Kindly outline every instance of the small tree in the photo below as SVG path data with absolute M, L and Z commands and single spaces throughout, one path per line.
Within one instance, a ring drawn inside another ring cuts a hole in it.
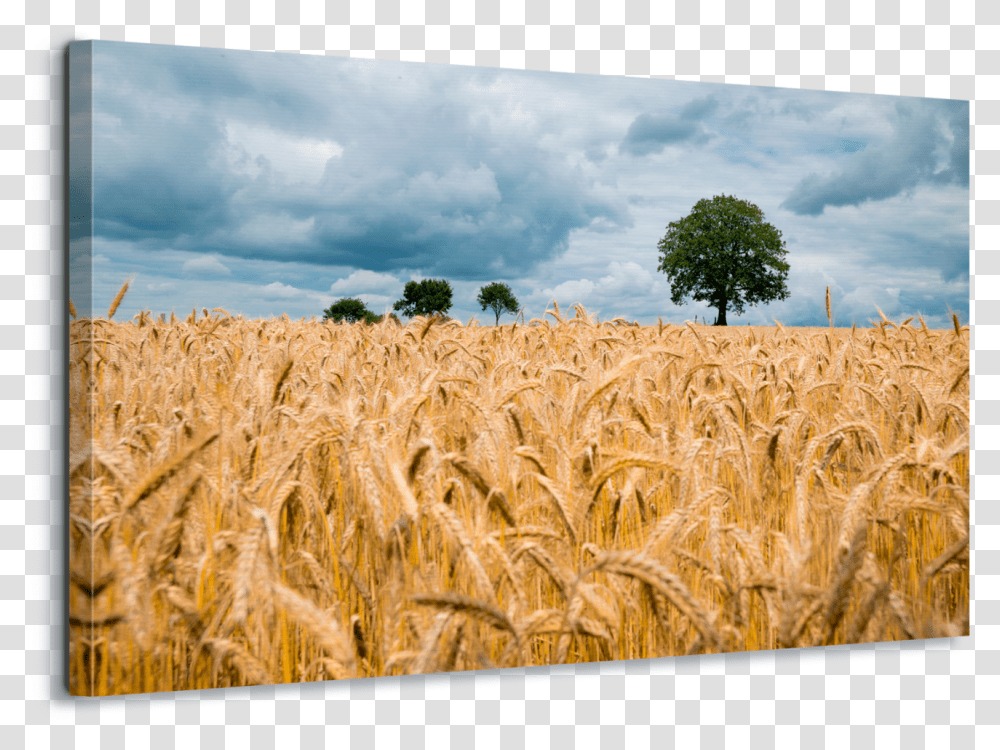
M 657 243 L 661 252 L 659 270 L 665 272 L 671 284 L 671 301 L 679 305 L 689 296 L 696 300 L 707 302 L 718 310 L 716 325 L 727 326 L 726 312 L 729 306 L 741 315 L 745 305 L 787 298 L 789 293 L 785 284 L 790 266 L 783 260 L 787 253 L 781 232 L 764 220 L 763 212 L 755 205 L 731 196 L 722 195 L 699 201 L 688 216 L 669 224 L 666 235 Z
M 419 282 L 411 281 L 404 286 L 404 296 L 394 304 L 393 309 L 408 317 L 413 317 L 419 315 L 445 314 L 452 306 L 452 290 L 448 281 L 441 279 L 426 279 Z
M 378 320 L 378 316 L 368 310 L 364 303 L 360 299 L 354 298 L 345 298 L 339 300 L 324 311 L 324 317 L 332 320 L 336 322 L 343 320 L 352 323 L 362 320 L 371 323 L 371 319 Z
M 477 300 L 484 311 L 488 308 L 493 310 L 496 316 L 496 324 L 499 325 L 499 316 L 506 313 L 515 314 L 518 310 L 518 302 L 508 285 L 500 282 L 495 282 L 481 288 Z

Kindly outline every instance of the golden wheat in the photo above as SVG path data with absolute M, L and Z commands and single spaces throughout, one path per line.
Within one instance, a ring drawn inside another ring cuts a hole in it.
M 496 328 L 432 318 L 350 325 L 282 318 L 247 320 L 217 308 L 182 320 L 143 311 L 130 322 L 110 322 L 129 284 L 125 283 L 104 318 L 70 322 L 70 683 L 73 694 L 100 695 L 425 672 L 967 634 L 969 595 L 969 331 L 954 319 L 946 332 L 880 318 L 868 329 L 843 329 L 831 328 L 636 326 L 620 319 L 603 323 L 576 305 L 574 318 L 555 307 L 543 318 Z

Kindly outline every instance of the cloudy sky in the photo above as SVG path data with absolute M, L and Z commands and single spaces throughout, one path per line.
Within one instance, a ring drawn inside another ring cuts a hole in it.
M 716 315 L 705 303 L 672 304 L 657 245 L 669 223 L 687 215 L 698 200 L 726 193 L 753 202 L 783 234 L 790 264 L 789 299 L 728 314 L 729 324 L 827 325 L 823 293 L 829 284 L 838 325 L 865 324 L 881 310 L 894 319 L 921 313 L 931 326 L 946 326 L 950 309 L 969 321 L 969 123 L 968 102 L 270 53 L 102 42 L 94 44 L 91 117 L 75 95 L 71 102 L 71 179 L 92 131 L 94 243 L 89 248 L 85 223 L 71 222 L 71 280 L 93 268 L 95 308 L 102 314 L 125 278 L 135 279 L 116 318 L 129 318 L 141 309 L 163 312 L 219 307 L 250 317 L 318 315 L 338 298 L 358 296 L 376 313 L 390 308 L 410 279 L 448 278 L 454 290 L 452 316 L 492 324 L 495 316 L 474 301 L 481 286 L 492 281 L 508 282 L 529 317 L 541 317 L 554 298 L 562 308 L 579 302 L 605 320 L 619 315 L 645 323 Z M 86 89 L 86 77 L 72 68 L 73 94 Z

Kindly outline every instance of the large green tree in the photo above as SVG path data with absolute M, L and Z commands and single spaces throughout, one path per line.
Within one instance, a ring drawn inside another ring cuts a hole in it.
M 787 252 L 780 231 L 765 221 L 763 212 L 754 204 L 731 196 L 722 195 L 698 201 L 689 215 L 668 225 L 666 235 L 657 243 L 661 252 L 659 270 L 665 272 L 671 285 L 671 301 L 679 306 L 687 297 L 706 302 L 718 310 L 716 325 L 727 325 L 726 311 L 731 308 L 738 314 L 744 312 L 744 306 L 788 298 L 789 294 L 786 284 L 789 266 L 784 259 Z
M 518 312 L 518 302 L 512 291 L 508 285 L 500 282 L 494 282 L 481 288 L 477 300 L 484 312 L 487 308 L 494 310 L 496 317 L 496 324 L 499 325 L 499 315 L 506 313 L 514 314 Z
M 419 282 L 411 281 L 405 285 L 403 298 L 395 302 L 393 309 L 408 317 L 423 315 L 445 314 L 452 307 L 452 290 L 448 281 L 441 279 L 426 279 Z

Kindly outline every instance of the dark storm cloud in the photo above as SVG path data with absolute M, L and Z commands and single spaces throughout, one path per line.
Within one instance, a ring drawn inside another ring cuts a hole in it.
M 620 145 L 620 150 L 635 156 L 643 156 L 653 153 L 659 153 L 668 145 L 687 142 L 698 145 L 706 143 L 712 136 L 701 122 L 716 111 L 718 103 L 714 97 L 711 96 L 689 102 L 678 114 L 663 114 L 643 113 L 633 121 Z
M 631 223 L 624 200 L 608 200 L 593 194 L 587 176 L 531 143 L 510 142 L 502 133 L 479 133 L 459 123 L 440 123 L 440 129 L 449 128 L 456 138 L 445 138 L 438 152 L 406 164 L 413 157 L 407 155 L 400 168 L 371 169 L 366 150 L 346 150 L 343 158 L 330 160 L 322 182 L 323 189 L 305 213 L 316 217 L 313 245 L 298 252 L 304 260 L 337 264 L 362 262 L 367 269 L 382 271 L 419 268 L 426 274 L 447 272 L 459 278 L 475 278 L 493 271 L 505 274 L 530 272 L 536 263 L 556 257 L 565 249 L 570 231 L 595 224 L 624 228 Z M 464 140 L 458 154 L 446 144 Z M 501 145 L 488 144 L 491 136 Z
M 844 150 L 855 150 L 841 170 L 827 176 L 811 173 L 797 184 L 781 206 L 796 214 L 814 216 L 822 214 L 826 207 L 858 206 L 868 201 L 881 201 L 912 191 L 921 183 L 968 185 L 968 122 L 965 102 L 942 101 L 938 106 L 918 109 L 901 102 L 896 104 L 896 113 L 892 136 L 881 143 L 856 151 L 850 141 Z
M 967 224 L 962 224 L 963 219 L 967 222 L 967 209 L 963 206 L 958 206 L 936 226 L 927 221 L 915 221 L 909 226 L 887 229 L 880 238 L 879 245 L 884 248 L 880 257 L 874 262 L 883 266 L 886 272 L 891 273 L 892 268 L 904 265 L 936 270 L 944 281 L 968 280 L 970 271 L 969 238 Z
M 615 229 L 631 226 L 626 201 L 603 196 L 594 181 L 569 164 L 561 151 L 538 145 L 544 138 L 557 138 L 572 119 L 539 116 L 538 92 L 499 71 L 322 59 L 322 70 L 311 70 L 314 61 L 280 55 L 260 56 L 205 50 L 186 50 L 184 56 L 145 46 L 115 45 L 112 54 L 98 55 L 97 76 L 101 86 L 94 149 L 102 168 L 96 181 L 97 235 L 110 240 L 155 240 L 159 246 L 278 261 L 293 253 L 298 260 L 323 265 L 365 264 L 372 270 L 418 269 L 470 279 L 488 271 L 499 275 L 522 274 L 565 251 L 571 230 L 591 227 Z M 315 152 L 309 165 L 308 143 L 330 146 Z M 302 179 L 298 169 L 314 171 L 316 179 Z M 254 223 L 274 231 L 246 231 Z M 156 100 L 140 93 L 156 90 Z

